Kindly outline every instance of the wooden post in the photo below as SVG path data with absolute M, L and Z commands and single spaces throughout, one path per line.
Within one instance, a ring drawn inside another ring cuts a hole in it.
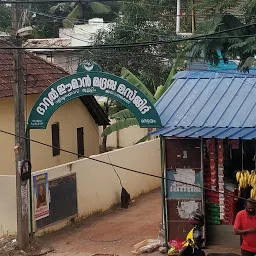
M 194 0 L 191 1 L 192 7 L 191 15 L 192 25 L 192 31 L 191 31 L 194 35 L 195 31 L 195 11 L 193 6 L 194 4 Z
M 18 247 L 23 250 L 28 249 L 29 239 L 28 211 L 28 185 L 21 182 L 20 173 L 20 169 L 22 161 L 25 160 L 25 149 L 26 145 L 25 134 L 24 102 L 24 76 L 23 72 L 22 49 L 13 49 L 14 69 L 14 83 L 13 90 L 15 110 L 15 148 L 14 148 L 16 163 L 16 189 L 17 211 L 17 235 Z M 13 3 L 12 6 L 12 41 L 14 47 L 21 47 L 22 43 L 21 39 L 17 35 L 17 31 L 19 28 L 19 22 L 20 20 L 22 7 L 20 3 Z

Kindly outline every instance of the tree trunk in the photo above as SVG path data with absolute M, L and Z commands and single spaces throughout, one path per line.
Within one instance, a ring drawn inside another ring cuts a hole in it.
M 102 144 L 102 148 L 103 152 L 107 152 L 107 136 L 103 136 Z M 109 100 L 108 98 L 107 102 L 104 103 L 104 110 L 107 116 L 109 115 Z M 107 128 L 107 125 L 103 125 L 103 130 Z
M 116 133 L 116 137 L 117 141 L 116 139 L 117 145 L 116 144 L 117 148 L 120 148 L 120 133 L 119 132 L 121 131 L 117 130 Z
M 107 136 L 103 136 L 102 144 L 102 148 L 103 152 L 107 152 Z M 107 125 L 103 125 L 103 130 L 107 128 Z

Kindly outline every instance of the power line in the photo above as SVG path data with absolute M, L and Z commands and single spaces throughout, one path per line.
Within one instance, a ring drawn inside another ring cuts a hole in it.
M 67 18 L 61 17 L 55 15 L 51 15 L 44 13 L 33 10 L 30 10 L 29 12 L 44 16 L 59 20 L 63 20 L 67 19 L 68 20 Z M 124 30 L 123 28 L 123 31 L 139 33 L 143 32 L 142 33 L 151 35 L 156 36 L 161 36 L 165 37 L 169 35 L 162 35 L 158 34 L 148 33 L 144 31 L 139 32 L 137 31 L 132 30 L 128 31 L 130 30 Z M 72 37 L 75 39 L 82 41 L 85 41 L 83 40 L 78 38 Z M 69 20 L 73 25 L 74 25 L 74 21 Z M 78 28 L 82 31 L 84 31 L 84 29 L 80 28 Z M 47 21 L 50 22 L 55 22 L 53 21 Z M 244 35 L 245 37 L 248 35 Z M 73 36 L 68 35 L 71 37 Z M 102 21 L 101 24 L 103 24 Z M 242 35 L 241 37 L 243 37 Z
M 19 1 L 15 0 L 1 0 L 0 3 L 1 4 L 13 4 L 17 3 L 24 4 L 39 4 L 54 3 L 58 4 L 59 3 L 74 3 L 72 2 L 81 3 L 86 3 L 95 2 L 95 0 L 42 0 L 38 1 L 28 0 L 23 0 Z M 122 0 L 114 0 L 114 2 L 125 2 Z M 106 2 L 113 2 L 113 0 L 103 0 Z
M 89 157 L 67 150 L 47 144 L 42 142 L 25 137 L 19 136 L 9 132 L 2 130 L 0 130 L 0 132 L 9 135 L 17 137 L 21 137 L 27 141 L 33 142 L 44 146 L 60 150 L 60 151 L 78 156 L 78 157 L 82 157 L 102 164 L 109 165 L 113 167 L 128 171 L 129 172 L 135 173 L 155 178 L 162 179 L 169 181 L 176 182 L 184 185 L 188 185 L 192 187 L 199 188 L 203 190 L 205 190 L 221 194 L 226 195 L 230 197 L 245 200 L 249 200 L 242 197 L 230 195 L 224 192 L 221 192 L 217 190 L 215 190 L 198 185 L 185 182 L 172 179 L 152 174 L 147 173 L 118 165 L 93 158 Z
M 149 46 L 153 46 L 166 44 L 182 42 L 188 41 L 209 40 L 227 39 L 246 38 L 255 37 L 256 35 L 256 34 L 250 35 L 235 36 L 217 37 L 211 37 L 209 33 L 209 37 L 208 35 L 200 36 L 170 40 L 161 40 L 155 41 L 137 42 L 126 43 L 106 44 L 93 45 L 83 46 L 78 46 L 56 47 L 14 47 L 16 46 L 8 47 L 0 46 L 0 49 L 4 50 L 13 49 L 19 49 L 28 50 L 39 49 L 60 50 L 75 50 L 96 49 L 103 49 L 122 48 L 143 47 Z M 225 32 L 220 32 L 223 33 Z
M 213 37 L 201 38 L 204 40 L 223 39 L 231 39 L 242 38 L 246 38 L 255 37 L 256 35 L 256 34 L 252 34 L 254 35 L 243 35 L 235 36 L 217 37 Z M 66 35 L 67 35 L 72 38 L 79 41 L 87 43 L 90 43 L 90 41 L 84 40 L 80 38 L 75 37 L 64 33 Z M 158 41 L 158 43 L 151 43 L 146 46 L 158 44 L 162 44 L 169 43 L 165 40 L 163 41 Z M 152 35 L 154 34 L 144 32 L 142 31 L 133 31 L 121 30 L 124 31 L 138 33 L 148 34 Z M 197 40 L 199 39 L 193 38 L 189 38 L 192 40 Z M 163 38 L 163 35 L 159 35 L 157 36 L 162 36 Z M 140 45 L 138 46 L 143 46 L 139 44 L 141 43 L 137 43 Z M 118 44 L 115 45 L 117 45 L 116 47 L 118 48 Z M 130 44 L 134 44 L 136 43 L 132 43 Z M 125 44 L 121 44 L 119 45 L 123 45 Z M 153 35 L 156 36 L 156 34 Z M 91 49 L 93 49 L 92 47 Z
M 143 42 L 120 43 L 112 44 L 107 44 L 91 45 L 87 46 L 65 47 L 65 49 L 94 49 L 113 48 L 134 47 L 140 47 L 157 45 L 173 43 L 180 42 L 196 40 L 202 40 L 223 39 L 228 39 L 243 38 L 247 37 L 247 38 L 256 36 L 255 34 L 251 35 L 234 36 L 216 37 L 213 36 L 237 30 L 250 27 L 256 25 L 256 23 L 250 23 L 252 24 L 248 24 L 234 28 L 232 28 L 207 34 L 190 37 L 170 40 L 147 41 Z M 1 46 L 0 49 L 55 49 L 53 50 L 63 49 L 63 47 L 5 47 Z
M 131 58 L 141 58 L 139 57 L 144 56 L 167 59 L 168 58 L 173 58 L 177 57 L 176 55 L 168 54 L 156 54 L 148 52 L 141 52 L 121 51 L 112 51 L 108 52 L 104 51 L 105 57 L 103 58 L 107 58 L 112 59 L 123 57 L 124 58 L 128 57 Z M 238 76 L 242 75 L 244 76 L 247 75 L 242 73 L 233 72 L 230 70 L 224 71 L 226 70 L 211 70 L 201 69 L 197 69 L 194 71 L 199 71 L 214 72 L 226 74 L 233 74 L 234 76 Z M 71 60 L 67 60 L 59 63 L 49 62 L 54 65 L 56 65 L 54 66 L 61 65 L 70 64 L 70 61 L 72 62 L 77 62 L 81 59 L 83 55 L 79 55 L 81 56 L 76 56 Z M 92 52 L 94 58 L 95 57 L 101 57 L 103 56 L 99 54 L 101 53 L 96 54 Z M 34 62 L 27 62 L 24 64 L 29 65 L 33 65 L 36 63 Z M 194 57 L 187 56 L 183 58 L 186 59 L 194 59 Z M 10 70 L 14 71 L 14 69 L 9 69 L 8 66 L 5 70 L 4 68 L 3 71 L 10 71 Z M 251 76 L 249 77 L 256 77 L 256 75 L 254 75 L 249 73 L 247 74 Z M 46 68 L 40 68 L 43 70 L 47 70 L 50 68 L 48 67 Z M 0 63 L 0 66 L 6 66 L 6 64 L 4 64 Z M 238 59 L 232 59 L 228 61 L 236 60 L 240 60 Z M 8 90 L 12 90 L 10 89 L 5 89 L 1 91 Z M 66 57 L 70 57 L 73 55 L 69 55 Z M 251 85 L 253 84 L 247 83 Z M 204 64 L 208 65 L 207 63 Z M 222 58 L 219 59 L 222 60 Z
M 178 15 L 175 13 L 170 13 L 162 14 L 157 13 L 153 14 L 146 14 L 142 16 L 143 15 L 136 15 L 136 17 L 134 18 L 127 18 L 126 16 L 125 20 L 135 20 L 138 18 L 148 18 L 155 17 L 159 18 L 159 16 L 164 17 L 185 17 L 183 18 L 188 17 L 195 16 L 195 18 L 207 18 L 214 17 L 216 16 L 221 17 L 228 14 L 220 14 L 216 13 L 212 14 L 195 14 L 193 15 L 189 13 L 182 14 Z M 47 17 L 51 17 L 60 20 L 68 20 L 68 18 L 67 17 L 57 16 L 53 14 L 48 14 L 37 11 L 39 10 L 34 10 L 32 9 L 27 11 L 29 12 L 43 16 Z M 244 14 L 238 15 L 237 14 L 233 16 L 244 17 Z M 256 15 L 246 15 L 246 17 L 256 17 Z M 87 19 L 76 19 L 75 21 L 84 21 Z M 87 14 L 95 14 L 94 12 L 86 11 Z M 103 22 L 95 21 L 92 23 L 101 23 Z M 123 19 L 119 17 L 118 17 L 115 19 Z M 106 22 L 109 23 L 113 23 L 111 22 Z M 74 21 L 70 21 L 73 22 L 75 22 Z
M 79 3 L 88 3 L 95 2 L 95 0 L 42 0 L 38 1 L 28 0 L 23 0 L 19 1 L 15 0 L 0 0 L 0 4 L 13 4 L 17 3 L 24 4 L 41 4 L 54 3 L 58 4 L 59 3 L 74 3 L 72 2 Z M 120 2 L 124 4 L 140 5 L 156 7 L 160 7 L 172 9 L 176 9 L 176 7 L 173 7 L 165 5 L 158 5 L 154 4 L 138 3 L 129 1 L 119 0 L 104 0 L 104 2 Z M 186 9 L 186 5 L 185 8 L 183 6 L 182 9 Z M 197 6 L 193 7 L 196 8 L 196 7 Z
M 62 17 L 54 15 L 50 15 L 45 13 L 39 12 L 36 10 L 29 10 L 29 12 L 41 15 L 42 16 L 50 17 L 59 20 L 68 20 L 71 24 L 75 25 L 75 21 L 73 21 L 69 19 L 66 17 Z M 159 14 L 154 14 L 156 15 L 148 15 L 140 16 L 136 16 L 136 19 L 132 19 L 130 18 L 127 20 L 137 20 L 137 18 L 143 18 L 156 17 L 158 21 L 159 17 Z M 176 14 L 170 14 L 166 15 L 166 14 L 162 16 L 165 17 L 177 17 L 178 16 Z M 182 15 L 178 15 L 179 16 L 185 18 L 187 17 L 185 16 L 192 16 L 192 14 L 180 14 Z M 210 16 L 208 15 L 197 15 L 195 16 L 201 18 L 205 17 L 205 18 Z M 222 16 L 225 14 L 213 14 L 211 16 Z M 79 21 L 84 21 L 84 19 L 77 19 L 76 22 Z M 250 17 L 256 17 L 255 15 L 251 15 Z M 89 13 L 93 14 L 93 12 L 86 12 Z M 97 22 L 100 23 L 102 24 L 102 22 Z M 95 22 L 93 23 L 98 23 L 96 22 Z M 144 5 L 146 5 L 145 3 Z M 242 14 L 241 16 L 243 16 Z

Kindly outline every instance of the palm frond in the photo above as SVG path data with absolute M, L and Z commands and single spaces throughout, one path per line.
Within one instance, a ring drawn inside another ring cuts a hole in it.
M 55 11 L 59 11 L 63 12 L 69 10 L 70 6 L 71 6 L 70 3 L 59 3 L 55 5 L 50 8 L 50 11 L 53 13 L 57 12 Z
M 104 130 L 102 134 L 102 136 L 107 136 L 114 132 L 115 132 L 122 129 L 130 127 L 136 125 L 140 125 L 134 116 L 133 118 L 131 118 L 119 120 L 116 123 L 112 124 L 105 129 Z
M 145 136 L 135 143 L 135 144 L 139 144 L 139 143 L 147 141 L 150 135 L 146 134 L 148 135 Z
M 156 100 L 157 101 L 164 93 L 168 87 L 166 87 L 162 85 L 158 86 L 154 95 L 154 97 Z
M 78 19 L 82 17 L 83 14 L 83 10 L 81 4 L 77 4 L 74 8 L 69 14 L 65 20 L 63 22 L 63 26 L 66 28 L 73 27 L 75 23 Z
M 107 14 L 111 12 L 111 8 L 108 6 L 104 4 L 97 2 L 92 2 L 88 3 L 88 4 L 91 9 L 93 13 L 98 14 Z
M 118 112 L 117 112 L 109 117 L 112 119 L 119 120 L 123 119 L 132 118 L 135 116 L 131 113 L 131 111 L 127 109 L 123 109 L 125 110 L 122 110 Z
M 168 87 L 166 89 L 172 84 L 174 80 L 173 79 L 174 75 L 178 72 L 177 71 L 175 67 L 173 68 L 172 68 L 166 81 L 164 85 L 164 87 Z
M 249 69 L 250 68 L 256 65 L 256 61 L 254 57 L 248 57 L 245 61 L 244 63 L 240 68 L 241 71 L 248 71 Z
M 155 100 L 152 94 L 142 82 L 131 72 L 127 69 L 126 68 L 122 68 L 121 74 L 122 78 L 126 79 L 128 81 L 143 92 L 154 105 L 155 101 Z

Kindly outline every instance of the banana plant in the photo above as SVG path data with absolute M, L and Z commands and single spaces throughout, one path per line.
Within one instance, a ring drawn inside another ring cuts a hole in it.
M 151 102 L 153 104 L 155 104 L 158 99 L 160 98 L 173 82 L 173 77 L 176 73 L 176 69 L 174 67 L 171 71 L 164 85 L 159 85 L 156 89 L 154 95 L 147 89 L 146 85 L 141 82 L 134 74 L 127 69 L 122 67 L 121 76 L 124 80 L 125 79 L 131 83 L 143 92 Z M 128 109 L 124 109 L 110 116 L 110 118 L 115 120 L 115 123 L 114 123 L 109 126 L 103 131 L 102 136 L 106 136 L 112 134 L 112 133 L 135 125 L 139 125 L 138 122 L 132 113 Z M 148 139 L 148 135 L 147 135 L 141 139 L 136 143 L 139 143 L 145 141 Z

